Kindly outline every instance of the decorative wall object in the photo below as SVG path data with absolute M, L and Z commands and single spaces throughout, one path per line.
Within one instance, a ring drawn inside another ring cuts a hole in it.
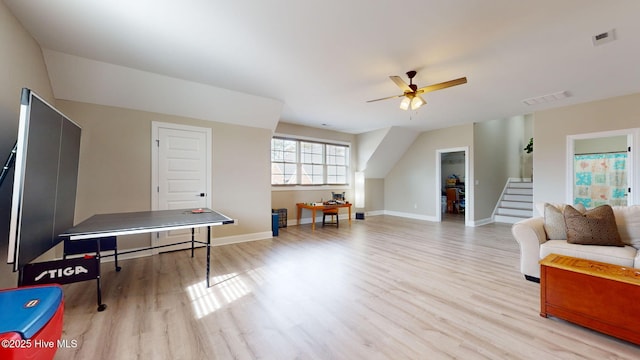
M 626 152 L 616 152 L 614 153 L 584 154 L 577 154 L 574 158 L 574 204 L 582 203 L 586 208 L 592 208 L 601 205 L 608 204 L 612 206 L 618 205 L 623 206 L 627 206 L 627 161 L 628 157 Z

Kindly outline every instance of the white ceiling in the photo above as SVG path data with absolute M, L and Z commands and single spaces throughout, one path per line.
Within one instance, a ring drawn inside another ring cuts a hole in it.
M 61 0 L 3 0 L 43 48 L 56 98 L 130 107 L 193 117 L 273 128 L 278 120 L 358 134 L 391 126 L 425 130 L 519 115 L 547 108 L 640 92 L 640 0 L 548 0 L 526 1 L 502 0 L 328 0 L 311 2 L 290 0 L 121 0 L 99 1 Z M 428 104 L 415 112 L 399 110 L 399 98 L 370 104 L 364 101 L 402 93 L 387 76 L 404 76 L 407 70 L 418 70 L 414 83 L 423 86 L 465 76 L 469 83 L 424 95 Z M 546 105 L 525 106 L 521 100 L 566 90 L 571 97 Z M 594 47 L 590 37 L 615 28 L 617 41 Z M 177 94 L 195 91 L 205 94 L 195 102 Z M 173 90 L 156 94 L 152 90 L 160 86 L 171 86 Z M 224 101 L 202 102 L 224 93 Z M 100 76 L 74 71 L 78 68 L 89 69 Z M 121 78 L 121 82 L 109 83 L 108 78 Z M 125 87 L 150 91 L 123 91 Z M 264 112 L 266 120 L 253 120 Z M 230 111 L 213 111 L 226 105 Z

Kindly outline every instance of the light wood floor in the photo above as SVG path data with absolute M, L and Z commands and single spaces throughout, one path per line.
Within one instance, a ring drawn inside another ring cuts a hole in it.
M 458 221 L 435 223 L 377 215 L 363 221 L 341 222 L 340 228 L 328 227 L 311 231 L 310 224 L 280 229 L 280 236 L 272 240 L 215 247 L 212 252 L 212 288 L 204 287 L 205 250 L 196 250 L 196 259 L 190 259 L 188 250 L 121 262 L 124 270 L 116 274 L 111 263 L 103 264 L 105 312 L 96 312 L 95 282 L 65 285 L 66 306 L 63 339 L 77 342 L 78 347 L 58 350 L 56 359 L 503 359 L 640 359 L 640 347 L 555 319 L 544 319 L 539 316 L 539 285 L 523 279 L 518 270 L 519 251 L 507 225 L 495 224 L 467 229 Z

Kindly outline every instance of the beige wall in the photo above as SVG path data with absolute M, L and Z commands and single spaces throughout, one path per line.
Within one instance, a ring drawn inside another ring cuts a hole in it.
M 6 123 L 10 121 L 15 124 L 13 128 L 17 129 L 17 116 L 19 105 L 20 90 L 24 87 L 32 89 L 47 101 L 53 104 L 54 99 L 42 53 L 38 44 L 9 11 L 4 4 L 0 1 L 0 44 L 3 48 L 0 52 L 0 67 L 2 76 L 0 84 L 0 114 L 2 121 L 3 130 Z
M 104 213 L 151 210 L 151 138 L 152 122 L 156 121 L 212 128 L 212 188 L 209 192 L 212 197 L 212 207 L 239 221 L 237 226 L 215 227 L 213 233 L 213 243 L 226 242 L 228 237 L 241 239 L 245 236 L 251 238 L 271 231 L 270 167 L 269 156 L 271 130 L 253 128 L 140 111 L 68 101 L 58 100 L 58 108 L 80 125 L 83 130 L 82 136 L 76 212 L 76 221 L 80 221 L 94 214 Z M 149 245 L 149 234 L 129 238 L 128 247 Z
M 3 2 L 0 2 L 0 64 L 0 160 L 3 166 L 16 140 L 21 88 L 26 87 L 33 90 L 53 105 L 53 96 L 41 50 L 38 44 L 26 31 L 9 11 Z M 17 274 L 11 271 L 11 265 L 6 264 L 8 234 L 13 173 L 12 171 L 0 188 L 0 288 L 12 287 L 17 285 Z
M 384 193 L 384 189 L 385 183 L 384 179 L 365 179 L 365 210 L 368 212 L 380 212 L 385 210 Z
M 567 202 L 567 178 L 566 174 L 567 162 L 567 136 L 580 134 L 636 128 L 640 127 L 640 93 L 543 111 L 535 113 L 534 129 L 535 141 L 533 162 L 534 182 L 534 202 Z M 634 154 L 638 154 L 637 145 Z
M 525 116 L 519 116 L 510 118 L 476 123 L 474 125 L 475 193 L 473 206 L 475 220 L 486 221 L 490 219 L 506 183 L 509 178 L 520 178 L 522 172 L 521 159 L 525 157 L 522 149 L 526 146 L 525 139 Z
M 449 128 L 425 132 L 419 135 L 402 158 L 387 175 L 384 182 L 384 206 L 387 211 L 404 214 L 421 218 L 434 218 L 440 203 L 440 196 L 437 190 L 436 167 L 436 158 L 437 150 L 469 146 L 470 164 L 473 164 L 473 124 L 468 124 Z M 471 165 L 470 174 L 467 174 L 467 178 L 472 178 L 473 169 Z
M 272 187 L 271 195 L 272 199 L 272 209 L 286 208 L 289 222 L 296 221 L 297 213 L 296 203 L 305 202 L 316 202 L 331 199 L 331 192 L 345 192 L 346 201 L 354 202 L 353 185 L 353 180 L 351 185 L 345 186 L 320 186 L 322 187 L 309 186 L 305 187 L 301 186 L 293 188 L 287 187 Z M 275 134 L 282 135 L 332 141 L 347 142 L 351 144 L 351 179 L 354 179 L 354 174 L 357 155 L 357 148 L 355 140 L 355 135 L 334 131 L 303 126 L 284 122 L 280 122 L 275 130 Z M 311 216 L 310 211 L 303 211 L 301 223 L 310 220 Z M 267 184 L 270 184 L 270 180 L 267 180 Z
M 588 139 L 578 139 L 574 141 L 574 154 L 580 154 L 605 153 L 610 152 L 623 152 L 627 151 L 627 136 L 623 135 L 615 136 L 598 138 Z

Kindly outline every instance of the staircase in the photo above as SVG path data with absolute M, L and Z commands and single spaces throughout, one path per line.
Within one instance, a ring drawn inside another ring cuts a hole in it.
M 502 194 L 501 198 L 494 211 L 494 222 L 504 223 L 508 223 L 512 224 L 519 221 L 533 216 L 533 182 L 527 179 L 515 179 L 511 178 L 507 182 Z

